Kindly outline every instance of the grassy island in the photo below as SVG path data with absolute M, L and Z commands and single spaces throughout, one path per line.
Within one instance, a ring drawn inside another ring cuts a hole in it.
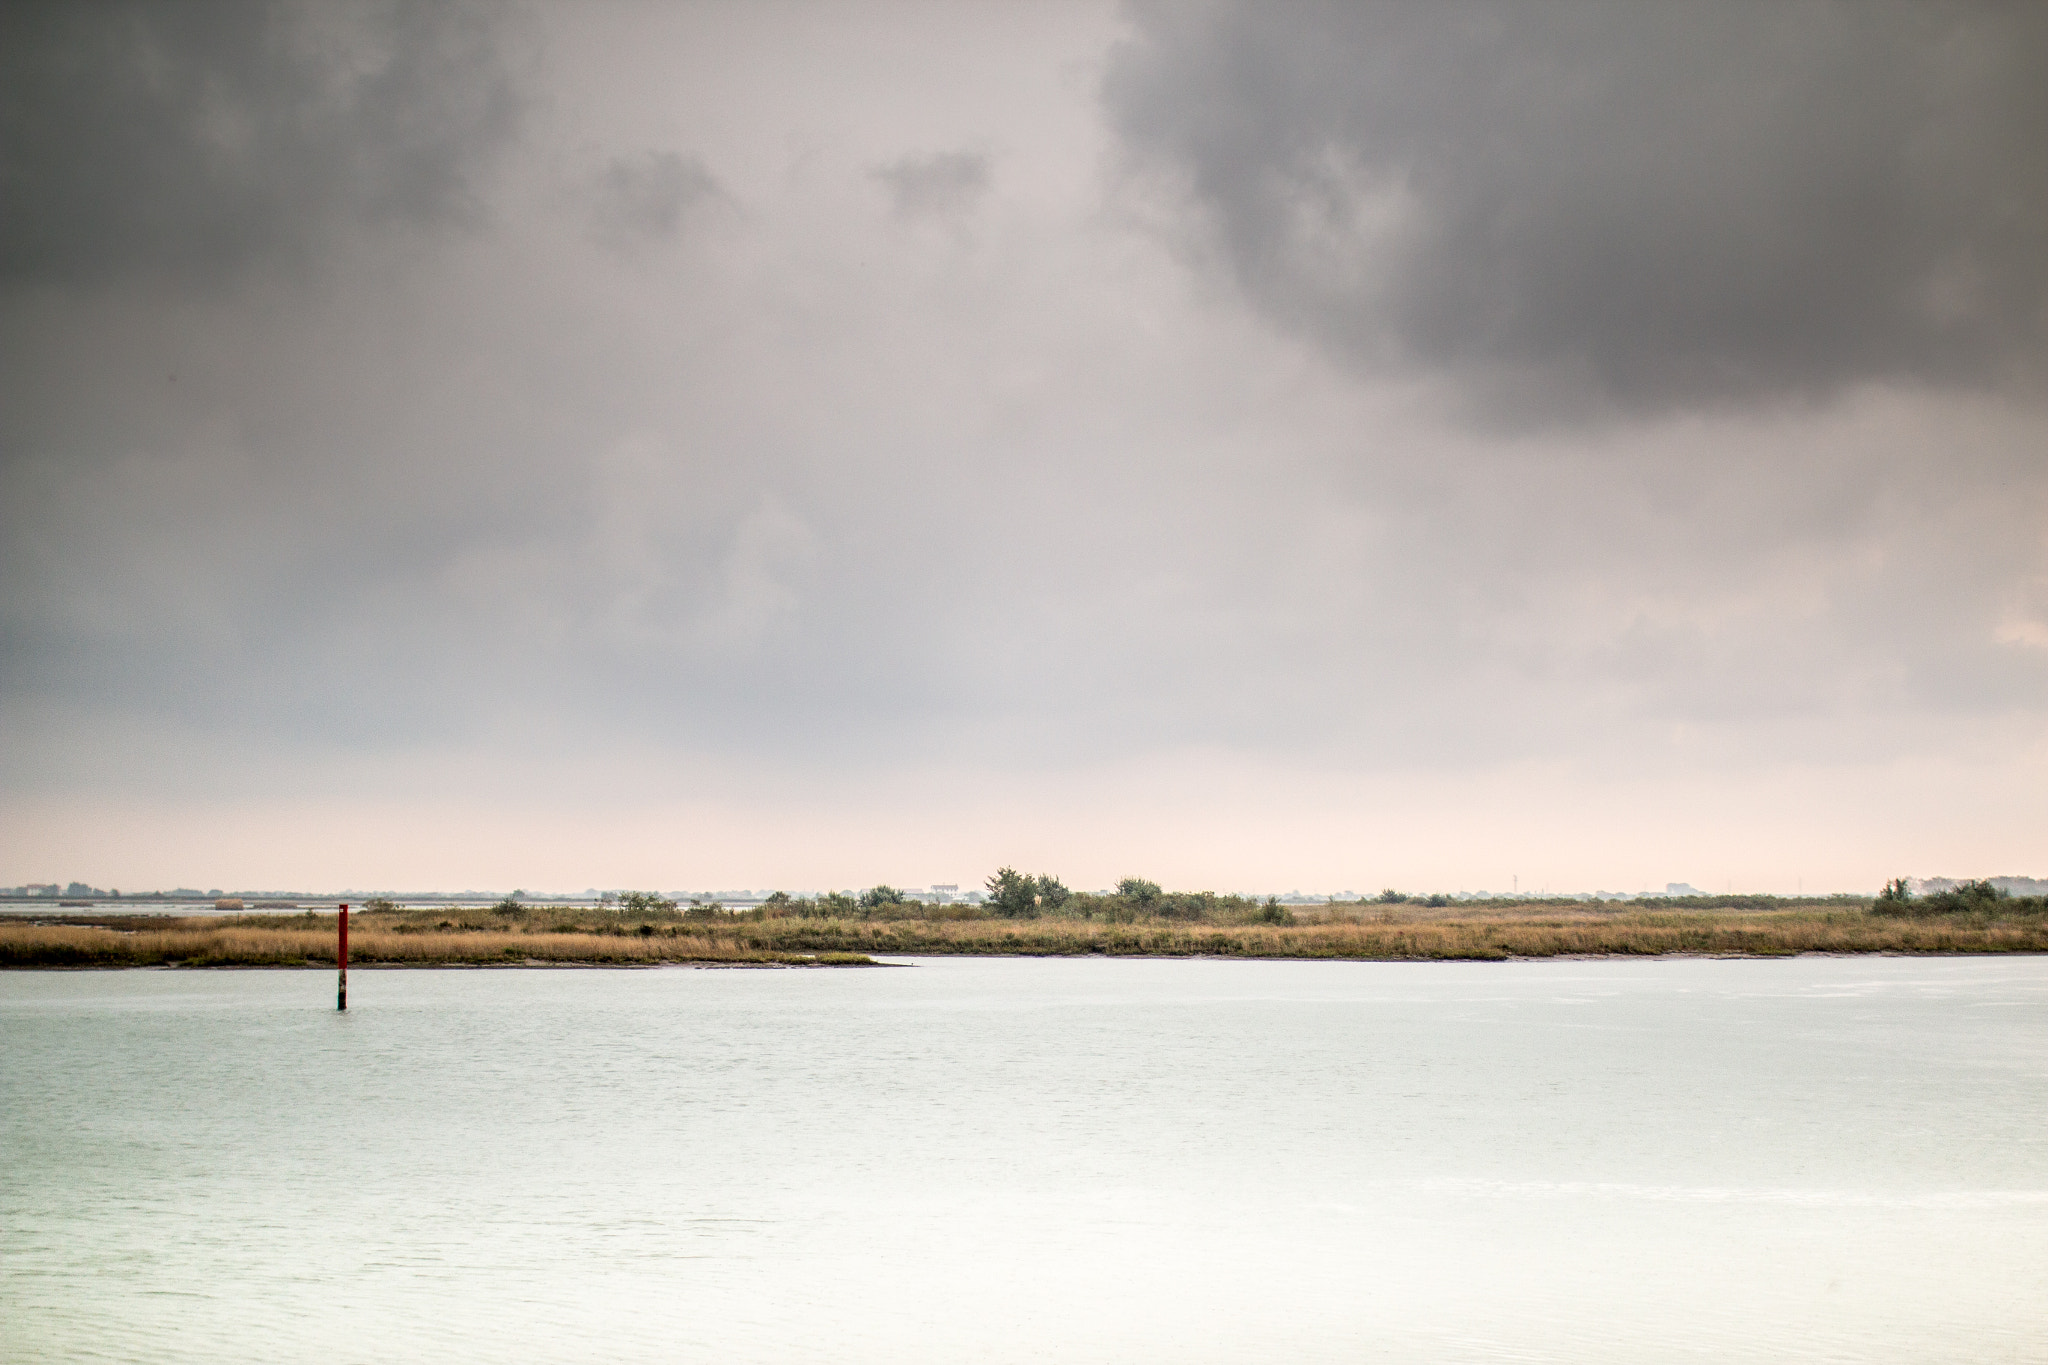
M 2048 902 L 1975 888 L 1916 900 L 1895 887 L 1875 898 L 1694 897 L 1612 902 L 1531 899 L 1466 901 L 1385 894 L 1377 900 L 1298 906 L 1204 893 L 1168 893 L 1147 882 L 1128 883 L 1114 895 L 1044 894 L 1020 877 L 1033 894 L 984 905 L 923 906 L 879 887 L 858 896 L 778 897 L 757 908 L 688 907 L 648 894 L 631 894 L 598 907 L 505 902 L 488 909 L 402 909 L 380 902 L 352 916 L 351 961 L 362 966 L 491 965 L 871 965 L 874 955 L 1088 955 L 1381 960 L 1495 960 L 1565 956 L 2048 953 Z M 230 966 L 332 966 L 336 917 L 310 913 L 172 918 L 107 914 L 0 922 L 0 967 Z

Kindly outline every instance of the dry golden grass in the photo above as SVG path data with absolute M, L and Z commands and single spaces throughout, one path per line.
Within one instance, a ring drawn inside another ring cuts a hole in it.
M 473 913 L 459 923 L 429 910 L 352 918 L 351 961 L 363 965 L 521 965 L 531 963 L 650 965 L 662 963 L 829 965 L 865 962 L 873 954 L 1197 956 L 1398 960 L 1688 954 L 1771 956 L 1800 953 L 2048 953 L 2048 922 L 2037 916 L 2001 920 L 1986 916 L 1910 919 L 1874 915 L 1863 909 L 1663 912 L 1570 907 L 1452 912 L 1406 906 L 1333 915 L 1316 923 L 1228 925 L 1038 919 L 914 920 L 754 919 L 625 921 L 611 915 L 518 922 Z M 0 967 L 127 966 L 314 966 L 334 963 L 334 917 L 305 915 L 165 921 L 138 917 L 52 923 L 0 923 Z
M 1815 912 L 1497 916 L 1440 920 L 1419 918 L 1277 926 L 1122 925 L 1054 920 L 903 923 L 784 921 L 736 926 L 749 941 L 785 949 L 858 951 L 864 953 L 1075 954 L 1380 959 L 1492 959 L 1573 955 L 1715 954 L 2048 952 L 2048 926 L 2041 922 L 1972 924 L 1890 920 L 1858 911 Z
M 335 963 L 336 935 L 331 916 L 315 926 L 277 928 L 201 919 L 171 921 L 146 927 L 39 924 L 0 924 L 0 967 L 133 966 L 331 966 Z M 685 963 L 748 965 L 859 965 L 848 955 L 778 950 L 689 936 L 530 932 L 499 930 L 399 933 L 385 927 L 351 925 L 351 965 L 523 965 L 531 963 L 630 965 Z

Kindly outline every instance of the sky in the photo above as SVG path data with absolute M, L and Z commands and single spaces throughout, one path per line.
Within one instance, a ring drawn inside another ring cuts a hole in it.
M 1872 890 L 1888 876 L 2048 876 L 2048 7 L 1974 3 L 1476 3 L 158 4 L 8 5 L 0 51 L 0 882 L 82 879 L 101 886 L 671 888 L 974 884 L 1005 863 L 1092 887 L 1139 875 L 1179 888 Z

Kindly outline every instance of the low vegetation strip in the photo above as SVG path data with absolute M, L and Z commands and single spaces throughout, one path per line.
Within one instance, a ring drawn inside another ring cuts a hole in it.
M 788 950 L 836 950 L 888 955 L 941 954 L 1111 955 L 1384 960 L 1422 959 L 1487 960 L 1565 956 L 1642 956 L 1692 954 L 1771 956 L 1800 953 L 1885 953 L 2048 952 L 2048 922 L 1956 924 L 1888 921 L 1866 914 L 1812 917 L 1624 916 L 1602 922 L 1530 920 L 1300 924 L 1291 926 L 1110 925 L 1061 921 L 907 922 L 793 922 L 744 926 L 745 940 Z
M 766 947 L 695 935 L 629 935 L 480 929 L 409 933 L 352 924 L 350 958 L 353 966 L 506 965 L 561 964 L 636 966 L 670 964 L 813 966 L 873 965 L 864 955 L 841 950 L 811 951 Z M 330 915 L 323 926 L 274 928 L 202 919 L 160 921 L 153 924 L 0 924 L 0 967 L 261 967 L 334 966 L 337 938 Z
M 878 955 L 1064 955 L 1385 960 L 1490 960 L 1568 956 L 2037 953 L 2048 952 L 2048 915 L 2021 901 L 1964 906 L 1949 914 L 1899 914 L 1882 901 L 1851 906 L 1773 910 L 1627 909 L 1542 906 L 1494 907 L 1485 913 L 1370 904 L 1317 907 L 1288 922 L 1193 923 L 1160 918 L 1082 919 L 1061 916 L 941 918 L 698 913 L 643 906 L 632 912 L 513 906 L 462 912 L 379 910 L 352 919 L 351 961 L 358 965 L 706 964 L 719 965 L 861 965 Z M 0 924 L 0 967 L 224 966 L 331 966 L 335 958 L 334 916 L 310 914 L 174 920 L 119 916 Z

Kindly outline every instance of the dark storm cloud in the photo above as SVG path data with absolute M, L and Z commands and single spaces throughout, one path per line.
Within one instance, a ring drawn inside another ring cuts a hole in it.
M 1615 404 L 1638 413 L 1749 399 L 1815 396 L 1864 380 L 1991 386 L 2034 369 L 2048 323 L 2048 6 L 1971 4 L 1659 4 L 1586 0 L 1580 3 L 1145 5 L 1106 82 L 1109 110 L 1131 145 L 1182 175 L 1252 300 L 1275 319 L 1366 365 L 1414 364 L 1453 376 L 1495 413 Z
M 874 798 L 877 780 L 1022 792 L 1042 779 L 1046 810 L 1244 792 L 1291 771 L 1435 775 L 1573 764 L 1588 777 L 1540 787 L 1559 810 L 1597 776 L 1896 762 L 1883 787 L 1945 808 L 1968 785 L 1980 793 L 2034 788 L 2048 692 L 2042 406 L 2002 394 L 1874 384 L 1812 406 L 1502 434 L 1445 418 L 1431 366 L 1479 393 L 1521 377 L 1541 399 L 1607 392 L 1651 413 L 1676 403 L 1817 391 L 1865 375 L 1906 373 L 1982 384 L 2038 343 L 2039 266 L 2020 243 L 2043 175 L 2009 147 L 2022 133 L 2011 69 L 2026 44 L 1931 10 L 1910 43 L 1861 12 L 1754 10 L 1792 54 L 1758 54 L 1750 33 L 1673 57 L 1677 21 L 1542 10 L 1560 27 L 1541 43 L 1521 11 L 1461 10 L 1457 34 L 1393 10 L 1141 15 L 1141 41 L 1110 62 L 1121 137 L 1088 76 L 1126 30 L 1107 14 L 1048 7 L 537 6 L 484 20 L 436 10 L 104 8 L 9 18 L 0 278 L 0 860 L 39 801 L 144 786 L 273 798 L 287 782 L 364 808 L 429 792 L 454 800 L 663 801 L 768 782 L 804 801 L 835 782 Z M 1869 70 L 1869 99 L 1814 98 L 1818 130 L 1757 152 L 1745 129 L 1782 124 L 1828 18 Z M 1829 184 L 1905 192 L 1859 165 L 1908 156 L 1911 194 L 1868 211 L 1878 246 L 1850 234 Z M 1221 241 L 1251 295 L 1288 327 L 1234 305 L 1186 268 Z M 1195 198 L 1119 172 L 1131 138 L 1185 170 Z M 846 820 L 775 819 L 763 845 L 810 842 Z M 1256 812 L 1235 842 L 1264 847 L 1290 819 Z M 1489 41 L 1501 81 L 1479 82 L 1461 44 Z M 1941 288 L 1913 295 L 1901 278 L 1939 258 Z M 1304 363 L 1304 333 L 1359 367 Z M 1599 75 L 1635 60 L 1631 105 Z
M 955 151 L 920 157 L 907 157 L 876 170 L 873 175 L 886 187 L 898 216 L 948 215 L 972 209 L 990 185 L 987 157 L 966 151 Z
M 429 224 L 465 218 L 476 210 L 470 173 L 510 132 L 518 102 L 494 44 L 494 20 L 468 6 L 418 3 L 341 7 L 213 0 L 207 3 L 15 4 L 0 15 L 0 277 L 94 281 L 144 267 L 198 275 L 257 259 L 306 254 L 320 226 L 338 220 Z
M 596 233 L 604 244 L 623 247 L 638 241 L 673 239 L 690 210 L 720 194 L 719 184 L 700 160 L 669 152 L 649 152 L 636 156 L 611 158 L 598 180 L 593 209 Z

